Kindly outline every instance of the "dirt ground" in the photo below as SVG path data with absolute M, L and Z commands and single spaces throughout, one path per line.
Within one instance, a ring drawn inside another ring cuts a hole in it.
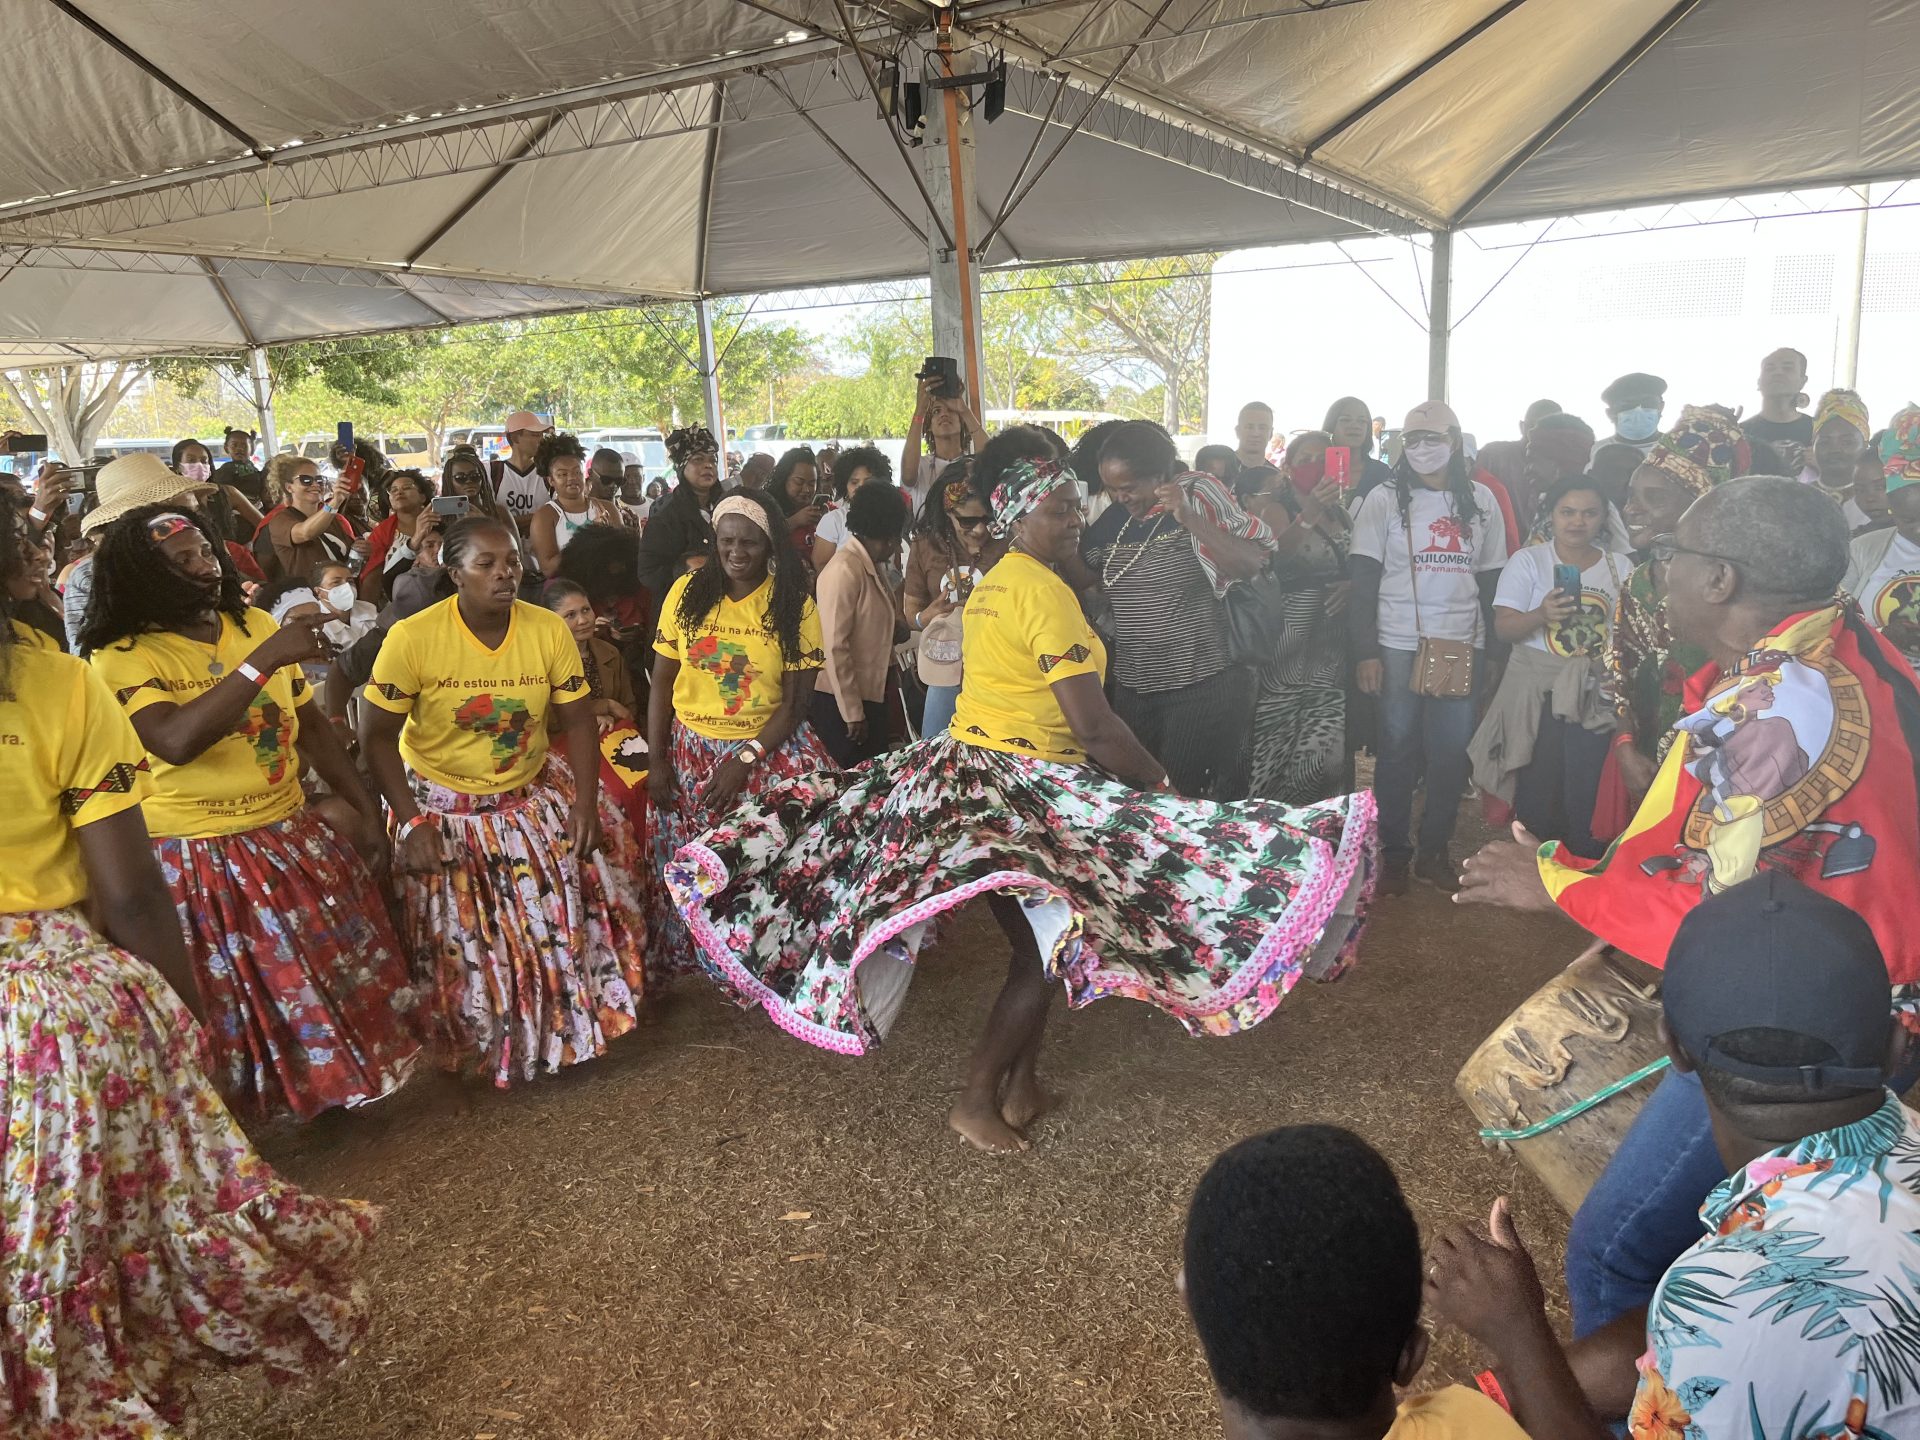
M 369 1277 L 378 1313 L 362 1353 L 324 1384 L 277 1393 L 248 1376 L 203 1381 L 207 1440 L 585 1440 L 589 1437 L 1208 1437 L 1218 1434 L 1207 1378 L 1174 1290 L 1184 1201 L 1211 1156 L 1234 1140 L 1284 1122 L 1325 1121 L 1355 1128 L 1394 1162 L 1424 1230 L 1476 1217 L 1505 1189 L 1548 1277 L 1559 1275 L 1566 1220 L 1529 1174 L 1481 1146 L 1450 1082 L 1469 1051 L 1580 947 L 1561 922 L 1456 908 L 1420 885 L 1409 898 L 1382 904 L 1354 972 L 1331 986 L 1304 985 L 1264 1026 L 1228 1040 L 1196 1040 L 1151 1008 L 1116 998 L 1068 1015 L 1057 1005 L 1043 1071 L 1071 1097 L 1024 1156 L 997 1159 L 969 1151 L 943 1124 L 965 1055 L 1004 966 L 1004 943 L 983 907 L 968 913 L 926 958 L 895 1036 L 875 1055 L 849 1060 L 798 1043 L 695 977 L 680 981 L 650 1024 L 591 1066 L 504 1094 L 478 1093 L 464 1116 L 441 1087 L 417 1083 L 378 1111 L 265 1141 L 267 1154 L 299 1183 L 385 1206 L 386 1222 Z M 1465 1341 L 1443 1331 L 1422 1386 L 1471 1373 Z

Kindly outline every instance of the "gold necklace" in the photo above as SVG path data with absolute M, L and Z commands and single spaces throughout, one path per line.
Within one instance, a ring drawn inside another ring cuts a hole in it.
M 1167 517 L 1165 511 L 1154 517 L 1152 528 L 1142 541 L 1138 542 L 1133 554 L 1117 575 L 1111 573 L 1112 564 L 1118 553 L 1133 522 L 1131 515 L 1125 520 L 1102 567 L 1101 583 L 1103 590 L 1109 590 L 1128 573 L 1147 551 L 1160 532 L 1162 523 Z

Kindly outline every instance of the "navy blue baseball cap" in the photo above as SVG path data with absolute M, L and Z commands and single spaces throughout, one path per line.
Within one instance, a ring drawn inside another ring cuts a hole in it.
M 1881 950 L 1869 925 L 1857 913 L 1779 870 L 1769 870 L 1697 905 L 1682 922 L 1670 946 L 1662 996 L 1669 1030 L 1697 1066 L 1769 1084 L 1802 1086 L 1809 1091 L 1876 1088 L 1886 1081 L 1891 1019 L 1891 983 Z M 1836 1054 L 1832 1062 L 1805 1066 L 1756 1064 L 1723 1052 L 1719 1038 L 1755 1028 L 1786 1032 L 1828 1045 Z

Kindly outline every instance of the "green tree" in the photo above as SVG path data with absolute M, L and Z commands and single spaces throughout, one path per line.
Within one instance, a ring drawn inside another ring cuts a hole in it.
M 1120 381 L 1144 390 L 1156 379 L 1164 389 L 1160 421 L 1173 432 L 1201 425 L 1210 331 L 1211 269 L 1216 256 L 1202 255 L 1166 261 L 1131 261 L 1069 267 L 1055 273 L 1072 287 L 1074 318 L 1063 340 L 1063 353 L 1091 377 L 1107 376 L 1108 387 Z

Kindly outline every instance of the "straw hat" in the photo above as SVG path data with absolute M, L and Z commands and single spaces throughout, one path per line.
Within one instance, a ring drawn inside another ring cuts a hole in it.
M 113 460 L 97 472 L 95 488 L 99 504 L 83 518 L 81 529 L 84 534 L 94 534 L 127 513 L 142 506 L 171 502 L 188 495 L 200 496 L 212 493 L 217 488 L 210 484 L 187 481 L 173 471 L 156 455 L 136 452 Z

